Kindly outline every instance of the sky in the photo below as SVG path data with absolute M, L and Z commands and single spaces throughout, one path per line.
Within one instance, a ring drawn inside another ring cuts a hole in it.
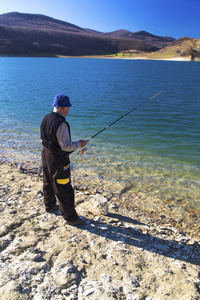
M 57 19 L 68 22 L 83 28 L 88 28 L 103 32 L 110 32 L 121 29 L 125 29 L 134 32 L 144 30 L 152 34 L 162 36 L 169 36 L 177 39 L 185 36 L 189 36 L 193 38 L 200 38 L 200 0 L 36 0 L 32 1 L 24 0 L 0 0 L 0 14 L 11 12 L 15 11 L 25 13 L 42 14 Z

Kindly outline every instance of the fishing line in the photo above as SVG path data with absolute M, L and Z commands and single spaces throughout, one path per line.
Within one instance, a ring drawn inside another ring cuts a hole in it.
M 117 122 L 129 114 L 143 105 L 149 101 L 157 96 L 161 93 L 163 92 L 161 91 L 159 92 L 153 96 L 143 102 L 126 113 L 111 123 L 95 134 L 89 139 L 88 138 L 87 143 L 107 129 L 109 128 Z M 77 153 L 77 155 L 82 154 L 88 149 L 86 147 L 84 148 Z

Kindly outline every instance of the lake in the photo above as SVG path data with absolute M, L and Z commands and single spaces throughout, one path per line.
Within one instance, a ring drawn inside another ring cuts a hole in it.
M 84 168 L 91 174 L 116 184 L 120 182 L 135 193 L 142 192 L 149 196 L 165 201 L 173 199 L 175 207 L 182 206 L 186 209 L 192 209 L 195 213 L 200 214 L 200 105 L 200 87 L 199 82 L 200 62 L 186 62 L 116 59 L 58 58 L 24 58 L 0 57 L 0 76 L 1 91 L 0 95 L 1 111 L 1 119 L 0 136 L 1 140 L 0 155 L 2 160 L 41 165 L 41 159 L 40 124 L 43 117 L 52 110 L 52 105 L 55 94 L 64 93 L 68 95 L 73 105 L 67 118 L 71 128 L 72 140 L 87 139 L 144 101 L 161 91 L 163 92 L 149 101 L 91 140 L 87 145 L 88 151 L 79 157 L 75 153 L 71 155 L 72 169 L 76 170 Z

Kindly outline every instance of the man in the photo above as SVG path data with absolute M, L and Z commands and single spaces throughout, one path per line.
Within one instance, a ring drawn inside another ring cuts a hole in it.
M 78 148 L 83 147 L 87 144 L 87 140 L 80 140 L 76 142 L 71 142 L 70 127 L 65 119 L 69 112 L 71 105 L 69 97 L 63 94 L 59 94 L 55 96 L 53 104 L 54 108 L 53 112 L 45 116 L 41 124 L 41 136 L 43 147 L 42 154 L 43 176 L 43 190 L 45 207 L 47 212 L 52 212 L 58 208 L 56 204 L 56 198 L 58 199 L 59 205 L 62 215 L 69 225 L 83 225 L 86 221 L 78 215 L 75 209 L 74 202 L 74 191 L 71 184 L 70 171 L 70 165 L 69 154 Z

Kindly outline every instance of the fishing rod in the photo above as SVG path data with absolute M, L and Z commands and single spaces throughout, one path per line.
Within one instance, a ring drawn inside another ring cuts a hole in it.
M 114 124 L 129 114 L 143 105 L 149 101 L 157 96 L 161 93 L 163 92 L 161 91 L 159 92 L 150 98 L 146 100 L 126 113 L 117 119 L 95 134 L 89 139 L 88 138 L 87 143 L 97 136 L 98 135 L 104 131 L 109 128 Z M 81 150 L 76 154 L 83 154 L 87 149 L 86 147 Z

